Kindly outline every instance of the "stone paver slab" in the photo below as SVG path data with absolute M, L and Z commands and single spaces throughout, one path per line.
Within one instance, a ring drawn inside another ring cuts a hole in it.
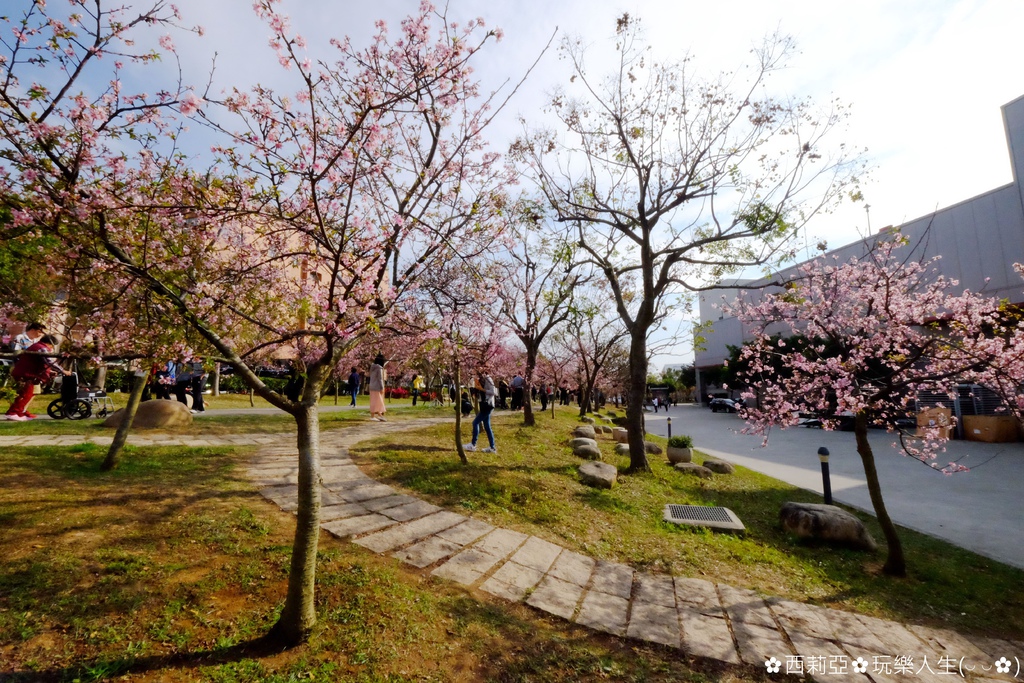
M 629 601 L 624 598 L 594 590 L 590 590 L 585 596 L 575 623 L 598 630 L 621 636 L 625 635 L 629 605 Z
M 584 588 L 589 582 L 593 570 L 597 563 L 593 558 L 565 549 L 558 557 L 549 571 L 550 576 L 576 585 Z
M 396 492 L 391 487 L 380 484 L 372 484 L 374 485 L 361 486 L 350 490 L 340 491 L 334 491 L 344 499 L 350 502 L 360 502 L 376 498 L 386 497 L 394 494 Z
M 367 515 L 370 511 L 362 505 L 357 503 L 347 503 L 343 504 L 322 506 L 320 513 L 320 518 L 322 523 L 345 518 Z
M 739 622 L 771 629 L 776 629 L 776 623 L 765 602 L 755 591 L 719 584 L 718 587 L 723 607 L 729 616 L 730 620 L 733 624 Z
M 456 544 L 434 536 L 397 552 L 392 555 L 401 561 L 419 568 L 423 568 L 455 554 L 461 550 L 462 546 Z
M 1008 654 L 996 655 L 985 652 L 967 637 L 947 629 L 939 629 L 909 624 L 908 629 L 930 646 L 932 650 L 957 659 L 965 658 L 964 666 L 974 666 L 974 673 L 991 679 L 1009 681 L 1015 680 L 1011 674 L 999 674 L 993 666 L 995 661 L 1002 655 L 1012 660 L 1012 656 Z M 1011 650 L 1007 646 L 1006 653 Z M 989 667 L 988 671 L 983 667 Z
M 678 610 L 682 631 L 682 648 L 690 655 L 707 658 L 715 659 L 733 664 L 741 663 L 734 641 L 724 617 L 709 616 L 692 607 L 682 606 Z
M 380 513 L 397 521 L 402 522 L 413 520 L 440 511 L 441 508 L 421 500 L 420 500 L 396 507 L 391 507 L 380 510 Z
M 733 621 L 732 625 L 741 658 L 746 664 L 763 666 L 765 661 L 774 656 L 781 661 L 785 661 L 786 656 L 794 654 L 777 629 L 764 627 L 744 622 Z
M 379 530 L 395 524 L 393 520 L 378 514 L 367 515 L 336 520 L 321 525 L 324 529 L 341 538 L 353 535 L 367 533 Z
M 668 607 L 652 603 L 638 601 L 634 598 L 626 636 L 633 638 L 660 643 L 672 647 L 680 647 L 680 627 L 678 613 L 675 606 Z
M 835 635 L 828 619 L 831 610 L 779 598 L 773 598 L 768 600 L 771 609 L 779 620 L 787 634 L 799 633 L 814 638 L 828 640 L 834 639 Z
M 638 601 L 649 604 L 672 608 L 674 610 L 676 606 L 674 585 L 671 576 L 646 573 L 636 573 L 636 585 L 633 595 L 634 603 Z
M 331 466 L 322 468 L 320 473 L 321 479 L 324 483 L 329 483 L 365 479 L 369 479 L 356 465 L 333 465 Z
M 527 540 L 528 536 L 522 533 L 500 528 L 498 528 L 477 541 L 473 547 L 481 551 L 500 558 L 504 558 L 510 554 Z
M 456 513 L 443 511 L 432 515 L 394 526 L 388 529 L 355 540 L 354 542 L 378 553 L 390 551 L 413 542 L 464 521 L 465 517 Z M 379 514 L 375 516 L 385 516 Z
M 543 574 L 547 572 L 563 549 L 559 546 L 539 538 L 531 536 L 526 541 L 515 553 L 511 558 L 512 562 L 535 569 Z
M 387 509 L 416 502 L 420 499 L 404 494 L 398 494 L 390 496 L 367 500 L 360 503 L 372 511 L 377 512 Z
M 529 590 L 538 584 L 543 577 L 543 572 L 509 561 L 498 568 L 490 578 L 481 585 L 481 590 L 517 602 L 523 600 Z
M 890 648 L 871 632 L 869 628 L 852 613 L 836 610 L 829 612 L 828 619 L 837 640 L 846 645 L 845 649 L 850 652 L 850 646 L 855 647 L 858 652 L 866 652 L 870 654 L 886 655 L 899 653 L 890 652 Z
M 467 549 L 451 558 L 444 564 L 433 570 L 432 575 L 451 580 L 464 585 L 472 585 L 494 566 L 500 562 L 501 558 L 473 547 Z
M 584 589 L 579 585 L 556 578 L 549 574 L 541 582 L 526 601 L 528 605 L 543 611 L 570 621 L 575 613 L 576 608 Z
M 628 565 L 603 561 L 598 561 L 593 572 L 591 590 L 617 596 L 628 600 L 632 592 L 633 570 Z
M 494 530 L 494 526 L 475 519 L 468 519 L 466 522 L 442 531 L 438 533 L 438 536 L 444 539 L 463 546 L 470 544 L 478 539 Z
M 799 657 L 791 660 L 786 657 L 775 655 L 784 665 L 780 672 L 801 676 L 807 676 L 820 683 L 828 683 L 832 681 L 839 683 L 871 683 L 865 674 L 853 672 L 854 657 L 850 657 L 839 646 L 832 642 L 800 633 L 795 633 L 792 639 L 794 647 Z M 870 671 L 872 660 L 867 659 Z
M 674 577 L 673 581 L 675 588 L 677 604 L 681 607 L 685 605 L 693 608 L 709 616 L 718 617 L 724 616 L 715 585 L 711 582 L 706 580 L 694 578 Z

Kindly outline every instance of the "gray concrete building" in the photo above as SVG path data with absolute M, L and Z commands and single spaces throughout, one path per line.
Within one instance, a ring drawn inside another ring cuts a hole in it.
M 1012 267 L 1016 263 L 1024 263 L 1024 95 L 1002 107 L 1013 178 L 1011 183 L 905 223 L 897 228 L 907 239 L 914 259 L 927 259 L 939 255 L 938 270 L 948 278 L 958 280 L 963 288 L 1008 300 L 1013 303 L 1024 303 L 1024 282 Z M 701 381 L 700 371 L 719 366 L 729 356 L 728 345 L 739 346 L 752 338 L 737 319 L 723 314 L 716 305 L 735 298 L 738 292 L 737 286 L 766 284 L 768 280 L 722 282 L 720 289 L 707 292 L 700 297 L 699 312 L 701 321 L 709 324 L 703 335 L 705 341 L 695 354 L 700 396 L 706 397 L 709 392 L 718 393 Z M 879 234 L 829 252 L 827 256 L 843 261 L 865 254 L 886 230 Z M 784 281 L 795 274 L 796 266 L 779 272 L 773 280 Z M 966 169 L 950 168 L 949 173 L 966 173 Z

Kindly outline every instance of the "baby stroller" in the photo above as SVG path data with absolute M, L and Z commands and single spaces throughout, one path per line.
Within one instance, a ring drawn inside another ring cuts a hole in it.
M 73 420 L 85 419 L 94 414 L 98 417 L 104 417 L 113 412 L 114 408 L 113 402 L 105 392 L 97 389 L 91 389 L 87 387 L 80 388 L 77 373 L 73 373 L 64 377 L 61 386 L 61 397 L 51 402 L 47 409 L 48 415 L 55 420 L 65 418 Z

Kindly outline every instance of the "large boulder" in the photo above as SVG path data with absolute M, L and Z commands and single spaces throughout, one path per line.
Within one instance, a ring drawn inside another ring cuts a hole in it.
M 602 455 L 600 448 L 595 445 L 583 444 L 573 448 L 574 455 L 590 460 L 600 460 Z
M 628 456 L 630 453 L 630 449 L 628 443 L 616 443 L 614 450 L 617 455 L 623 455 Z
M 599 462 L 587 462 L 579 466 L 580 481 L 586 485 L 601 488 L 612 488 L 616 481 L 617 477 L 617 468 L 610 464 Z
M 617 443 L 627 443 L 628 439 L 628 430 L 624 428 L 619 427 L 612 430 L 613 437 Z
M 598 443 L 595 439 L 578 437 L 574 438 L 570 441 L 570 446 L 574 449 L 580 446 L 587 445 L 595 447 L 598 447 Z
M 580 425 L 575 428 L 572 436 L 580 438 L 596 439 L 596 434 L 593 426 L 587 425 Z
M 178 401 L 158 399 L 141 402 L 132 423 L 132 429 L 160 429 L 182 427 L 192 425 L 193 417 L 188 407 Z M 118 428 L 121 424 L 125 413 L 124 409 L 119 409 L 110 415 L 103 423 L 104 427 Z
M 663 450 L 661 446 L 653 442 L 645 441 L 645 453 L 653 455 L 658 455 L 662 454 Z
M 732 464 L 725 461 L 709 459 L 705 459 L 702 466 L 717 474 L 733 474 L 735 470 L 734 466 Z
M 870 551 L 877 549 L 877 544 L 857 517 L 834 505 L 788 502 L 782 505 L 780 512 L 780 521 L 784 530 L 803 538 L 810 538 Z
M 692 462 L 685 462 L 674 465 L 674 468 L 682 473 L 691 475 L 706 479 L 710 478 L 714 475 L 709 469 Z

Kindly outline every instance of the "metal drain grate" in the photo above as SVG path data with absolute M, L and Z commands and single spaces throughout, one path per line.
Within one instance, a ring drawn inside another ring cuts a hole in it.
M 673 523 L 695 526 L 702 526 L 714 529 L 733 531 L 743 531 L 745 527 L 736 515 L 729 508 L 673 504 L 667 504 L 663 512 L 665 521 Z

